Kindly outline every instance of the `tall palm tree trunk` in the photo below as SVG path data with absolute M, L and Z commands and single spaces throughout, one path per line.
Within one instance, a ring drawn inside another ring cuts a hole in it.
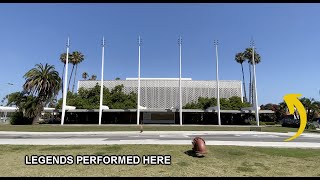
M 247 103 L 248 99 L 247 101 L 246 91 L 245 80 L 244 75 L 243 64 L 241 63 L 242 72 L 243 80 L 243 85 L 245 100 Z
M 68 88 L 68 92 L 70 88 L 70 84 L 73 72 L 74 68 L 74 65 L 73 65 L 71 73 L 69 79 Z
M 72 91 L 74 94 L 74 90 L 76 77 L 78 64 L 76 64 L 75 75 L 74 76 L 74 80 L 73 84 Z
M 38 123 L 41 116 L 42 110 L 43 112 L 43 107 L 44 107 L 42 102 L 38 102 L 37 109 L 36 110 L 37 112 L 35 117 L 33 118 L 32 125 L 34 125 Z

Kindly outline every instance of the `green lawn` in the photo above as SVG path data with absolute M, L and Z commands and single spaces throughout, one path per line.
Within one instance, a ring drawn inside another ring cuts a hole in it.
M 234 146 L 207 146 L 208 150 L 208 154 L 203 158 L 193 157 L 188 154 L 192 148 L 191 145 L 122 145 L 69 146 L 42 146 L 20 145 L 1 145 L 0 158 L 0 177 L 7 176 L 320 176 L 320 168 L 319 163 L 320 153 L 320 149 L 295 149 L 273 148 L 240 147 Z M 85 155 L 138 155 L 141 157 L 144 155 L 171 155 L 171 165 L 145 165 L 141 164 L 137 165 L 75 165 L 25 165 L 25 155 L 72 155 Z
M 69 132 L 92 131 L 140 131 L 140 126 L 134 125 L 104 125 L 100 126 L 96 125 L 85 125 L 81 126 L 77 125 L 62 125 L 64 126 L 58 125 L 0 125 L 0 131 L 20 131 L 43 132 Z M 251 127 L 247 126 L 220 126 L 222 127 L 216 126 L 197 126 L 187 125 L 181 126 L 177 125 L 171 126 L 173 125 L 144 125 L 143 128 L 144 131 L 249 131 Z M 276 127 L 277 126 L 268 127 L 270 126 L 265 127 L 261 126 L 263 132 L 296 132 L 299 128 Z M 306 130 L 303 132 L 311 132 L 310 130 Z

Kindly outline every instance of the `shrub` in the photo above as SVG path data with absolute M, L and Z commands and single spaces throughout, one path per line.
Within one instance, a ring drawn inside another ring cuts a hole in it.
M 51 119 L 46 119 L 42 121 L 39 122 L 39 124 L 60 124 L 61 123 L 60 119 L 56 118 L 49 118 Z
M 11 125 L 28 125 L 32 124 L 33 119 L 32 118 L 28 118 L 24 117 L 22 112 L 14 112 L 12 116 L 10 122 Z
M 257 123 L 254 119 L 254 121 L 249 121 L 250 125 L 257 125 Z M 260 120 L 259 125 L 266 125 L 266 123 L 265 122 L 261 122 Z
M 273 122 L 265 122 L 266 125 L 275 125 L 277 123 Z
M 316 122 L 308 122 L 306 126 L 306 129 L 315 130 L 317 128 L 319 128 L 319 124 Z
M 282 120 L 281 121 L 282 127 L 288 127 L 299 128 L 300 126 L 300 121 L 296 119 L 293 119 L 287 118 Z

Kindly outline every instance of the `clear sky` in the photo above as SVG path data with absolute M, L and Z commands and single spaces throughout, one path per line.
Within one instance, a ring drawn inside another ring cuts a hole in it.
M 219 39 L 219 78 L 223 80 L 242 80 L 240 64 L 236 63 L 234 59 L 235 54 L 249 47 L 251 38 L 255 40 L 256 48 L 262 59 L 261 63 L 256 66 L 258 95 L 259 104 L 274 103 L 280 103 L 284 95 L 290 93 L 300 93 L 306 97 L 312 97 L 319 101 L 320 82 L 319 78 L 320 58 L 320 4 L 246 4 L 190 4 L 186 3 L 180 4 L 173 3 L 165 4 L 127 4 L 123 3 L 115 4 L 48 4 L 6 4 L 0 3 L 0 60 L 1 64 L 0 77 L 0 98 L 11 92 L 21 90 L 24 82 L 23 75 L 37 63 L 48 63 L 55 66 L 58 71 L 62 74 L 63 66 L 59 59 L 60 54 L 66 51 L 66 41 L 69 34 L 71 42 L 70 51 L 80 51 L 85 55 L 85 59 L 78 67 L 78 80 L 83 72 L 87 72 L 90 76 L 95 73 L 100 80 L 101 72 L 101 40 L 104 35 L 108 45 L 105 50 L 105 72 L 104 79 L 111 80 L 116 78 L 137 77 L 138 54 L 137 37 L 141 35 L 143 42 L 141 50 L 141 77 L 179 77 L 179 49 L 177 40 L 180 34 L 183 40 L 182 51 L 182 76 L 196 80 L 215 80 L 215 51 L 213 43 L 215 39 Z M 248 64 L 244 63 L 244 67 L 247 85 L 249 80 Z M 9 81 L 13 86 L 7 85 Z

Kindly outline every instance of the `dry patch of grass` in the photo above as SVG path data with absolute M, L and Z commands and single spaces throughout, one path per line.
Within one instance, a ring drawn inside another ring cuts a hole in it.
M 185 145 L 111 145 L 79 146 L 75 145 L 63 146 L 49 146 L 45 145 L 41 146 L 29 145 L 1 145 L 0 164 L 0 176 L 92 176 L 319 176 L 320 168 L 318 160 L 320 157 L 320 149 L 295 149 L 273 148 L 242 147 L 232 146 L 207 146 L 208 150 L 208 154 L 202 158 L 194 157 L 190 154 L 191 146 Z M 171 155 L 171 165 L 106 165 L 102 164 L 98 165 L 24 165 L 25 155 L 72 155 L 74 156 L 83 154 L 92 155 L 138 155 L 141 157 L 144 155 Z

